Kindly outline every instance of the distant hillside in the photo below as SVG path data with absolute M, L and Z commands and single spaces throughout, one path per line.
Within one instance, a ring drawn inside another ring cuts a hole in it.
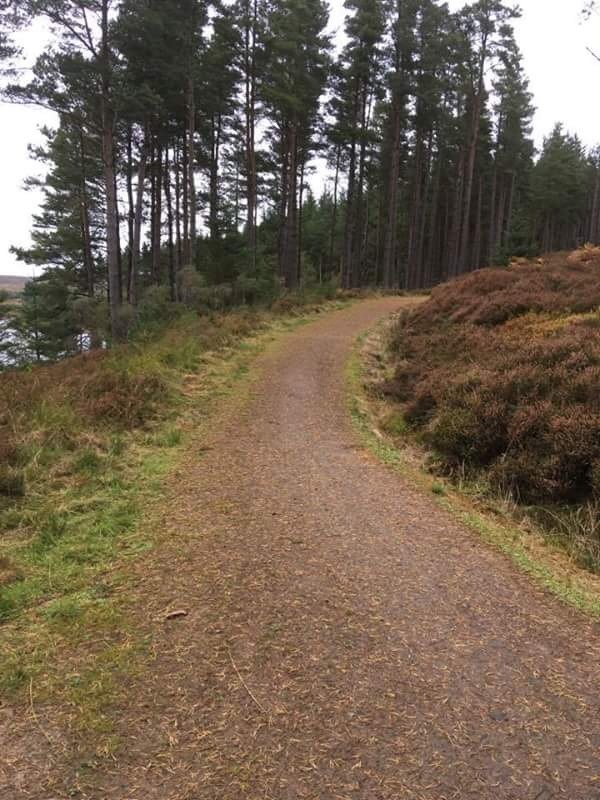
M 4 290 L 12 294 L 18 294 L 22 292 L 26 283 L 27 283 L 28 279 L 22 276 L 0 275 L 0 290 Z

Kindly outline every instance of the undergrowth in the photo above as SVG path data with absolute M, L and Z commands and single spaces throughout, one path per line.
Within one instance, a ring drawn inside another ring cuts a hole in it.
M 434 290 L 429 300 L 400 318 L 390 333 L 389 348 L 394 370 L 381 387 L 386 397 L 394 403 L 405 434 L 431 449 L 431 470 L 458 480 L 485 481 L 493 492 L 510 498 L 518 507 L 525 508 L 588 569 L 600 571 L 600 249 L 588 248 L 571 254 L 557 254 L 535 262 L 518 261 L 508 269 L 482 270 Z

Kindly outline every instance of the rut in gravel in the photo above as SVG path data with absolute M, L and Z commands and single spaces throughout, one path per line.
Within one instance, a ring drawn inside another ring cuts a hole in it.
M 131 694 L 129 706 L 118 712 L 123 747 L 116 760 L 93 772 L 65 777 L 63 787 L 81 797 L 117 800 L 301 800 L 551 800 L 593 800 L 600 797 L 600 628 L 534 587 L 505 559 L 360 448 L 346 413 L 343 369 L 354 337 L 403 301 L 386 299 L 363 302 L 297 330 L 258 362 L 263 374 L 247 407 L 214 432 L 208 452 L 189 459 L 178 480 L 177 505 L 167 523 L 177 547 L 144 578 L 144 616 L 151 619 L 167 607 L 187 607 L 188 617 L 156 625 L 156 658 L 152 670 Z

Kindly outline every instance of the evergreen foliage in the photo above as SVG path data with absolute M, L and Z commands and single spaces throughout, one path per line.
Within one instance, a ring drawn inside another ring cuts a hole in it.
M 345 44 L 337 55 L 327 30 L 329 12 L 323 0 L 31 0 L 7 4 L 0 17 L 0 56 L 8 66 L 17 54 L 10 33 L 40 17 L 53 29 L 52 45 L 38 57 L 30 81 L 4 86 L 7 100 L 39 104 L 56 112 L 57 122 L 33 156 L 48 169 L 42 186 L 42 207 L 33 220 L 32 247 L 17 251 L 19 258 L 44 272 L 26 294 L 17 325 L 35 358 L 52 358 L 121 338 L 138 329 L 146 296 L 193 306 L 202 313 L 210 303 L 271 302 L 280 292 L 314 283 L 357 287 L 376 284 L 389 289 L 423 289 L 482 266 L 505 264 L 512 255 L 528 255 L 600 240 L 600 158 L 558 125 L 536 155 L 531 136 L 533 101 L 511 24 L 520 12 L 502 0 L 476 0 L 453 14 L 441 0 L 346 0 Z M 314 196 L 315 174 L 322 176 L 320 194 Z

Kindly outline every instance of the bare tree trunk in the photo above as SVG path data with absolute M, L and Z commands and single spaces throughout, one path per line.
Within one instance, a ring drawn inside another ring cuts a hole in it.
M 303 201 L 304 187 L 305 163 L 303 160 L 300 169 L 299 201 L 298 202 L 298 232 L 297 236 L 298 240 L 297 249 L 297 284 L 300 285 L 302 276 L 302 263 L 303 225 Z
M 459 252 L 462 230 L 462 214 L 464 191 L 465 153 L 461 148 L 458 164 L 451 226 L 449 232 L 447 240 L 447 264 L 446 273 L 449 278 L 454 277 L 458 274 L 459 256 Z
M 434 283 L 434 260 L 437 256 L 438 228 L 438 222 L 440 197 L 442 162 L 442 153 L 438 147 L 438 156 L 435 171 L 431 201 L 431 212 L 429 224 L 429 236 L 425 258 L 426 262 L 426 269 L 424 285 L 428 288 Z
M 85 142 L 82 129 L 79 129 L 81 176 L 80 201 L 83 256 L 86 278 L 86 290 L 89 298 L 93 298 L 95 285 L 94 274 L 94 265 L 91 239 L 89 209 L 89 205 L 87 187 L 87 179 L 85 161 Z
M 140 158 L 138 170 L 136 194 L 133 241 L 133 255 L 131 272 L 129 276 L 128 291 L 128 296 L 129 302 L 133 305 L 137 305 L 137 288 L 140 258 L 141 236 L 143 217 L 143 205 L 145 188 L 146 170 L 148 155 L 148 134 L 145 130 L 143 144 L 140 154 Z
M 290 164 L 291 159 L 290 148 L 290 140 L 289 123 L 284 123 L 280 132 L 281 136 L 281 166 L 279 223 L 278 242 L 279 276 L 281 281 L 286 285 L 286 279 L 284 267 L 286 246 L 285 239 L 287 232 L 285 221 L 286 221 L 289 198 Z
M 478 185 L 476 223 L 474 235 L 472 258 L 470 263 L 471 269 L 478 269 L 481 265 L 482 235 L 483 190 L 483 176 L 480 174 Z
M 209 228 L 211 241 L 216 241 L 219 237 L 219 168 L 220 146 L 222 122 L 221 115 L 219 112 L 216 123 L 213 117 L 212 124 L 211 158 L 209 182 Z
M 101 104 L 102 130 L 102 153 L 105 193 L 106 197 L 106 240 L 108 287 L 111 330 L 114 339 L 119 340 L 123 335 L 120 313 L 120 299 L 121 291 L 119 275 L 120 271 L 119 264 L 119 238 L 118 234 L 119 220 L 114 153 L 114 132 L 115 118 L 111 94 L 111 71 L 108 35 L 109 31 L 109 0 L 102 0 L 101 13 L 101 63 L 102 81 Z
M 496 214 L 497 192 L 498 177 L 497 158 L 496 154 L 493 171 L 489 219 L 488 243 L 487 252 L 487 265 L 491 265 L 495 259 L 496 237 Z
M 177 272 L 181 269 L 183 262 L 182 242 L 181 231 L 181 181 L 180 176 L 181 164 L 179 150 L 179 146 L 176 140 L 174 151 L 174 166 L 175 188 L 175 232 L 176 244 L 177 266 Z
M 246 131 L 246 203 L 247 207 L 246 226 L 246 234 L 252 257 L 253 269 L 256 269 L 256 258 L 257 242 L 256 238 L 257 220 L 257 174 L 255 144 L 256 112 L 256 32 L 258 13 L 258 0 L 253 0 L 251 17 L 250 0 L 246 0 L 246 14 L 244 40 L 245 103 Z
M 395 280 L 395 268 L 397 248 L 398 226 L 398 186 L 400 171 L 401 156 L 402 110 L 398 96 L 394 98 L 392 108 L 392 125 L 390 161 L 387 182 L 387 215 L 385 229 L 383 260 L 383 286 L 388 289 L 393 288 Z
M 154 284 L 158 286 L 161 282 L 161 250 L 162 228 L 162 190 L 163 186 L 162 177 L 162 147 L 158 135 L 154 152 L 153 175 L 153 186 L 154 190 L 153 207 L 152 244 L 152 279 Z
M 415 158 L 415 171 L 413 191 L 410 213 L 410 219 L 408 235 L 407 267 L 408 287 L 412 289 L 417 288 L 418 268 L 416 253 L 417 249 L 418 233 L 418 224 L 423 212 L 422 203 L 423 165 L 423 148 L 422 133 L 417 131 L 417 138 Z
M 164 187 L 167 211 L 168 239 L 169 275 L 170 297 L 172 302 L 177 302 L 177 293 L 176 266 L 174 236 L 174 223 L 171 182 L 169 151 L 168 143 L 165 149 L 165 159 L 163 175 L 164 181 Z
M 462 272 L 467 264 L 470 241 L 471 217 L 471 210 L 475 164 L 479 140 L 481 117 L 485 87 L 484 78 L 486 65 L 488 57 L 488 40 L 489 32 L 487 28 L 483 35 L 479 57 L 477 87 L 473 86 L 470 134 L 464 189 L 464 203 L 462 211 L 462 231 L 460 243 L 458 262 L 458 271 Z
M 427 155 L 425 171 L 425 177 L 423 189 L 423 199 L 421 205 L 420 217 L 417 221 L 418 225 L 417 236 L 416 253 L 415 257 L 417 268 L 417 288 L 424 288 L 426 285 L 426 280 L 424 258 L 425 239 L 427 223 L 427 209 L 431 183 L 431 174 L 433 159 L 432 148 L 433 150 L 433 130 L 429 130 L 427 149 Z
M 196 200 L 195 177 L 195 125 L 196 121 L 195 100 L 195 95 L 193 79 L 190 75 L 188 82 L 186 95 L 188 122 L 187 140 L 188 150 L 188 187 L 189 197 L 188 201 L 189 221 L 189 250 L 190 264 L 194 265 L 195 260 L 197 231 L 196 222 Z
M 358 121 L 360 82 L 357 77 L 354 94 L 353 113 L 353 131 L 351 135 L 346 204 L 346 215 L 343 250 L 342 255 L 342 284 L 344 288 L 350 288 L 352 284 L 352 267 L 354 258 L 355 231 L 357 222 L 356 215 L 356 158 L 357 152 L 355 131 Z
M 336 164 L 334 181 L 333 202 L 332 214 L 330 230 L 329 251 L 328 270 L 329 268 L 330 276 L 334 271 L 334 247 L 337 221 L 338 201 L 338 187 L 340 166 L 341 154 L 341 145 L 338 144 L 336 148 Z
M 504 173 L 500 178 L 500 190 L 497 208 L 497 212 L 495 230 L 494 252 L 497 256 L 500 252 L 504 235 L 505 225 L 506 199 L 506 176 Z
M 462 226 L 457 269 L 459 274 L 465 271 L 469 263 L 470 242 L 471 234 L 471 212 L 475 166 L 479 137 L 483 85 L 481 84 L 474 101 L 474 107 L 472 113 L 470 135 L 466 165 L 466 170 L 464 188 L 462 216 Z
M 131 277 L 134 265 L 134 238 L 135 216 L 135 207 L 133 187 L 133 126 L 129 123 L 127 134 L 127 174 L 126 179 L 127 187 L 128 209 L 128 252 L 126 285 L 127 289 L 126 294 L 127 302 L 131 303 L 130 293 Z
M 293 289 L 297 287 L 297 250 L 298 246 L 297 231 L 297 189 L 298 177 L 297 152 L 298 148 L 296 123 L 292 122 L 288 127 L 287 144 L 287 150 L 289 154 L 289 163 L 287 181 L 287 197 L 283 222 L 281 256 L 281 273 L 284 279 L 286 288 Z
M 187 142 L 187 129 L 184 128 L 182 150 L 182 204 L 183 226 L 183 266 L 188 266 L 191 262 L 191 254 L 189 232 L 189 188 L 188 165 L 189 148 Z
M 503 241 L 506 246 L 510 240 L 513 217 L 514 203 L 516 183 L 516 174 L 514 170 L 511 175 L 508 205 L 506 223 Z
M 370 116 L 370 99 L 368 87 L 365 85 L 363 89 L 361 112 L 361 138 L 359 152 L 358 177 L 356 188 L 356 237 L 358 246 L 353 247 L 351 270 L 352 288 L 360 286 L 361 276 L 362 239 L 358 238 L 363 230 L 364 220 L 364 187 L 366 160 L 366 133 Z

